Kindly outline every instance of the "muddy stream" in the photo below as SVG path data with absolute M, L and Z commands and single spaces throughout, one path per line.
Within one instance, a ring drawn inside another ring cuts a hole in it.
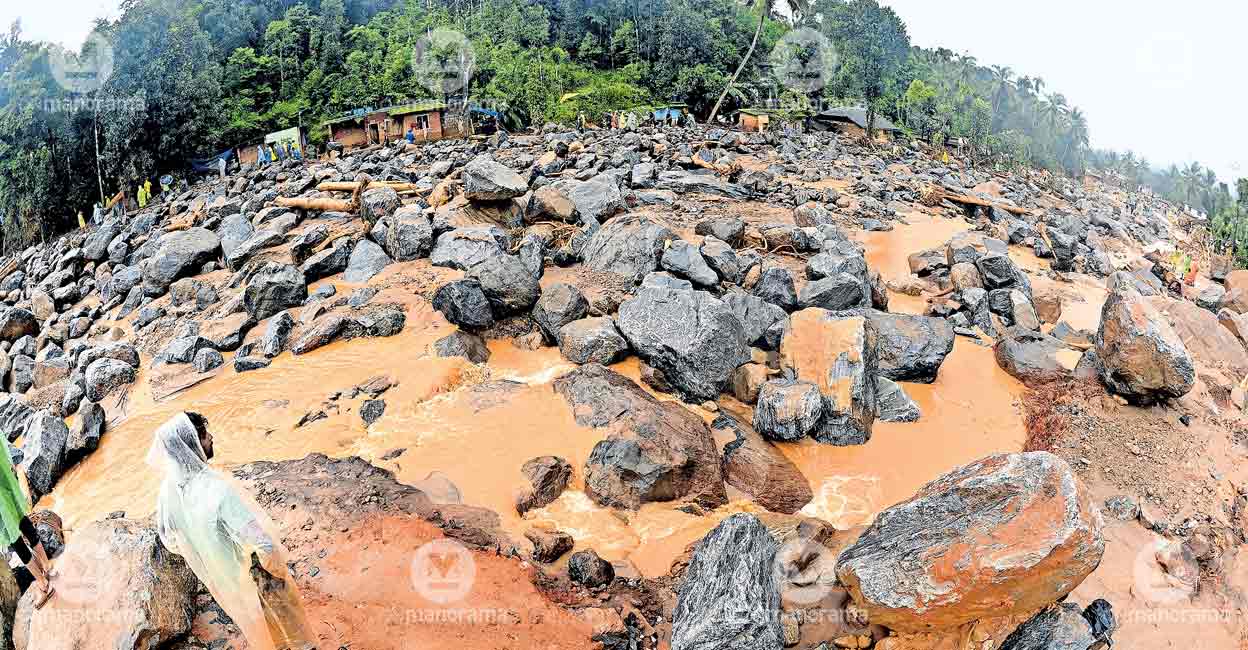
M 484 371 L 462 360 L 435 358 L 430 344 L 453 329 L 425 300 L 409 296 L 407 327 L 396 337 L 339 342 L 299 358 L 283 353 L 269 368 L 238 375 L 229 363 L 216 375 L 159 402 L 154 396 L 151 370 L 145 368 L 126 398 L 105 403 L 110 423 L 97 452 L 66 474 L 42 505 L 61 513 L 68 531 L 122 510 L 131 518 L 147 516 L 154 508 L 158 476 L 144 464 L 153 430 L 182 409 L 198 411 L 208 418 L 216 440 L 215 465 L 226 467 L 251 461 L 296 459 L 317 452 L 336 457 L 356 455 L 394 472 L 401 482 L 418 485 L 436 471 L 456 485 L 465 503 L 493 508 L 518 542 L 529 526 L 555 526 L 572 534 L 580 547 L 592 547 L 610 560 L 631 562 L 642 575 L 661 576 L 684 549 L 730 513 L 758 508 L 730 490 L 732 502 L 706 517 L 692 517 L 667 504 L 648 504 L 635 513 L 622 513 L 597 506 L 584 494 L 580 469 L 603 433 L 578 426 L 550 382 L 572 368 L 553 347 L 529 352 L 502 340 L 490 343 L 492 356 Z M 1020 404 L 1022 385 L 999 369 L 990 348 L 960 337 L 934 385 L 904 384 L 924 413 L 918 424 L 877 424 L 869 444 L 844 448 L 808 443 L 779 445 L 809 479 L 816 497 L 802 512 L 845 528 L 866 523 L 882 509 L 911 495 L 919 486 L 951 469 L 991 453 L 1021 450 L 1025 436 Z M 864 233 L 870 263 L 888 278 L 908 274 L 907 254 L 941 244 L 967 224 L 916 214 L 910 224 L 886 233 Z M 577 469 L 572 487 L 552 505 L 518 517 L 514 507 L 515 492 L 523 482 L 519 469 L 527 459 L 543 455 L 561 455 Z M 384 395 L 386 414 L 367 428 L 358 412 L 366 396 L 351 397 L 351 389 L 381 374 L 397 383 Z M 895 312 L 921 309 L 923 300 L 895 295 Z M 721 408 L 749 418 L 749 408 L 725 397 Z M 639 372 L 635 358 L 615 368 L 636 380 Z M 296 427 L 307 412 L 325 411 L 326 418 Z M 708 420 L 714 414 L 689 406 Z M 499 388 L 498 379 L 520 384 Z

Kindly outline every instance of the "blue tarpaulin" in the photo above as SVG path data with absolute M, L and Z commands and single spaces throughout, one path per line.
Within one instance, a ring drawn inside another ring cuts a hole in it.
M 193 159 L 188 161 L 193 172 L 201 173 L 218 172 L 218 160 L 224 159 L 228 163 L 234 156 L 234 149 L 231 148 L 221 152 L 214 156 L 208 158 L 198 159 Z

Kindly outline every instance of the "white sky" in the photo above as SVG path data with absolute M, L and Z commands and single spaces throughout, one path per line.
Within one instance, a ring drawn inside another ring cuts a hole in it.
M 1044 92 L 1059 92 L 1088 116 L 1093 147 L 1137 151 L 1157 167 L 1196 161 L 1214 169 L 1220 179 L 1234 186 L 1234 178 L 1248 177 L 1248 132 L 1243 119 L 1248 113 L 1248 85 L 1244 66 L 1248 64 L 1248 3 L 1241 0 L 1046 0 L 1040 3 L 1009 0 L 880 0 L 894 9 L 907 25 L 913 43 L 925 47 L 944 47 L 976 57 L 981 65 L 1007 65 L 1018 75 L 1039 76 L 1047 82 Z
M 1248 113 L 1248 90 L 1243 67 L 1248 61 L 1248 3 L 1237 0 L 1047 0 L 1039 3 L 1008 0 L 881 0 L 895 9 L 907 24 L 913 43 L 927 47 L 944 47 L 977 57 L 981 64 L 1009 65 L 1017 75 L 1040 76 L 1046 81 L 1046 92 L 1061 92 L 1089 118 L 1093 146 L 1137 151 L 1157 167 L 1196 160 L 1214 169 L 1225 182 L 1248 174 L 1248 130 L 1242 118 Z M 0 4 L 0 25 L 5 29 L 20 17 L 26 38 L 53 41 L 77 50 L 98 16 L 116 17 L 119 0 L 6 0 Z
M 0 27 L 6 35 L 15 20 L 21 19 L 23 38 L 33 40 L 54 42 L 76 51 L 82 45 L 93 26 L 95 19 L 101 17 L 115 18 L 118 14 L 119 0 L 3 0 L 0 4 Z

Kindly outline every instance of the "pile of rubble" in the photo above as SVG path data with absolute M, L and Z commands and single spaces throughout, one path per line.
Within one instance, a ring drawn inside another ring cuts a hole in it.
M 556 456 L 535 458 L 522 468 L 530 483 L 516 501 L 519 513 L 548 505 L 582 470 L 586 494 L 598 505 L 627 512 L 651 502 L 677 502 L 694 516 L 727 504 L 730 485 L 768 513 L 726 518 L 671 575 L 670 644 L 677 650 L 731 647 L 894 647 L 905 634 L 954 631 L 980 620 L 994 641 L 1018 648 L 1047 635 L 1097 639 L 1052 609 L 1098 565 L 1104 545 L 1100 512 L 1065 462 L 1047 453 L 1003 454 L 954 470 L 852 535 L 796 513 L 812 500 L 810 483 L 775 445 L 804 440 L 841 446 L 869 444 L 875 420 L 913 423 L 923 416 L 903 384 L 934 382 L 959 336 L 994 345 L 999 365 L 1030 384 L 1089 376 L 1138 404 L 1183 396 L 1196 379 L 1186 344 L 1146 296 L 1161 293 L 1140 269 L 1115 272 L 1118 253 L 1171 237 L 1164 204 L 1138 196 L 1121 206 L 1078 185 L 1033 174 L 996 175 L 943 162 L 919 148 L 869 149 L 829 133 L 787 137 L 698 128 L 574 133 L 551 128 L 534 135 L 370 148 L 332 160 L 248 168 L 224 183 L 206 183 L 129 217 L 26 250 L 0 284 L 0 373 L 9 392 L 0 397 L 0 422 L 36 498 L 52 491 L 60 475 L 99 446 L 106 407 L 145 371 L 194 374 L 261 371 L 281 354 L 305 355 L 336 340 L 396 335 L 407 325 L 405 306 L 378 300 L 370 281 L 393 265 L 422 265 L 456 272 L 421 295 L 457 329 L 434 344 L 433 353 L 488 364 L 490 339 L 511 338 L 524 347 L 555 346 L 576 369 L 553 382 L 580 425 L 603 433 L 581 469 Z M 855 233 L 898 229 L 919 208 L 969 227 L 941 247 L 910 254 L 911 278 L 891 283 L 872 267 Z M 1035 289 L 1028 273 L 1010 256 L 1012 244 L 1048 261 L 1053 279 L 1070 272 L 1111 279 L 1098 333 L 1059 328 L 1061 299 Z M 748 419 L 721 412 L 712 424 L 676 402 L 662 401 L 609 366 L 633 355 L 642 361 L 641 378 L 652 389 L 713 412 L 728 393 L 753 412 Z M 568 562 L 568 579 L 592 591 L 620 588 L 609 564 L 584 550 Z M 533 561 L 546 566 L 574 548 L 570 535 L 538 532 L 531 535 Z M 890 313 L 890 298 L 902 289 L 927 298 L 925 314 Z M 832 631 L 803 623 L 803 612 L 832 606 L 846 616 Z M 654 647 L 633 633 L 659 623 L 659 616 L 615 631 L 635 646 Z M 1235 305 L 1242 292 L 1230 290 L 1209 309 Z M 565 281 L 543 283 L 543 275 L 560 267 Z M 816 597 L 794 601 L 792 595 L 815 586 Z M 333 281 L 359 286 L 339 296 Z

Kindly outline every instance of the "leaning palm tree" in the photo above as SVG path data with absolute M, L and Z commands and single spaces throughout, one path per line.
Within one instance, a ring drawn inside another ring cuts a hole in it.
M 746 0 L 746 4 L 756 4 L 756 8 L 759 14 L 759 22 L 749 48 L 715 104 L 708 118 L 708 123 L 713 123 L 724 101 L 740 75 L 752 57 L 756 48 L 767 19 L 779 16 L 778 7 L 787 10 L 795 23 L 811 9 L 811 0 L 755 0 Z

